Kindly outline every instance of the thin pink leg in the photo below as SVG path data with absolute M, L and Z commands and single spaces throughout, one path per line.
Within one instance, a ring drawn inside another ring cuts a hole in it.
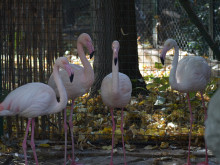
M 121 127 L 120 127 L 122 135 L 122 143 L 123 147 L 124 159 L 124 164 L 127 165 L 126 160 L 126 153 L 124 143 L 124 136 L 123 138 L 124 134 L 123 123 L 123 109 L 122 107 L 121 116 Z
M 31 137 L 31 147 L 33 151 L 34 156 L 36 164 L 37 165 L 38 165 L 38 161 L 36 152 L 35 148 L 34 137 L 35 123 L 35 118 L 32 118 L 32 128 L 31 132 L 32 130 Z
M 115 128 L 115 123 L 114 119 L 113 108 L 111 108 L 112 124 L 112 145 L 111 156 L 111 160 L 110 165 L 113 165 L 113 152 L 114 142 Z
M 206 155 L 205 162 L 202 162 L 196 165 L 208 165 L 208 160 L 207 147 L 205 143 L 205 151 Z M 205 117 L 205 121 L 207 118 L 207 108 L 206 110 L 204 99 L 202 91 L 201 93 L 202 102 L 204 109 Z
M 64 124 L 65 138 L 65 146 L 64 159 L 64 165 L 66 165 L 66 161 L 67 149 L 67 129 L 66 116 L 66 106 L 64 109 Z
M 26 143 L 29 129 L 30 125 L 32 119 L 29 119 L 27 125 L 24 139 L 22 145 L 24 153 L 25 161 L 25 165 L 27 165 L 28 164 L 27 159 L 27 155 L 26 151 L 27 147 Z
M 190 130 L 189 137 L 188 152 L 188 156 L 187 165 L 191 165 L 190 160 L 190 153 L 191 139 L 192 130 L 193 118 L 191 106 L 190 102 L 190 98 L 189 93 L 187 93 L 187 97 L 190 113 Z
M 71 135 L 72 147 L 72 161 L 71 165 L 76 165 L 74 154 L 74 141 L 73 130 L 73 126 L 72 117 L 74 105 L 74 99 L 72 99 L 71 112 L 70 111 L 69 123 Z

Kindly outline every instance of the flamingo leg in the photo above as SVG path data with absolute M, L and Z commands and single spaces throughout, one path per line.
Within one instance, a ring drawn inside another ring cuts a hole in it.
M 66 116 L 66 107 L 64 110 L 64 124 L 65 138 L 65 146 L 64 159 L 64 165 L 66 165 L 66 161 L 67 149 L 67 129 Z
M 72 99 L 71 112 L 70 111 L 69 123 L 71 135 L 72 147 L 72 161 L 71 165 L 76 165 L 74 154 L 74 141 L 73 130 L 73 126 L 72 117 L 74 105 L 74 99 Z
M 205 116 L 205 122 L 207 118 L 207 111 L 204 100 L 203 94 L 204 93 L 200 92 L 201 94 L 202 102 L 204 110 Z M 208 165 L 208 157 L 207 150 L 207 146 L 205 143 L 205 153 L 206 155 L 205 162 L 202 162 L 196 165 Z
M 32 118 L 32 128 L 31 132 L 32 130 L 31 137 L 31 147 L 33 151 L 34 156 L 36 164 L 37 165 L 38 165 L 38 161 L 36 152 L 35 148 L 34 137 L 35 123 L 35 118 Z
M 111 108 L 112 124 L 112 145 L 111 156 L 111 160 L 110 165 L 113 165 L 113 152 L 114 142 L 115 128 L 115 123 L 114 119 L 113 108 Z
M 190 111 L 190 128 L 189 137 L 188 152 L 188 157 L 187 164 L 185 165 L 191 165 L 190 160 L 190 153 L 191 139 L 192 130 L 193 118 L 191 106 L 190 102 L 190 98 L 189 93 L 187 93 L 187 97 L 189 109 Z
M 26 154 L 27 144 L 26 143 L 29 129 L 30 125 L 32 119 L 29 119 L 27 125 L 24 139 L 22 145 L 24 153 L 25 161 L 25 165 L 27 165 L 28 164 L 27 159 L 27 152 Z
M 124 159 L 124 164 L 127 165 L 126 160 L 126 152 L 125 154 L 126 150 L 125 152 L 124 139 L 124 135 L 123 122 L 123 109 L 122 107 L 121 116 L 121 127 L 120 127 L 122 135 L 122 143 L 123 147 Z

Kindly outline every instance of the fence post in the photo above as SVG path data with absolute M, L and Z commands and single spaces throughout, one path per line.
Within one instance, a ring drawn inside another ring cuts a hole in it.
M 158 20 L 155 16 L 159 15 L 158 14 L 158 0 L 152 0 L 152 3 L 154 7 L 153 8 L 153 47 L 156 48 L 157 48 L 158 44 L 158 37 L 157 26 Z
M 214 40 L 213 38 L 214 32 L 214 28 L 213 30 L 214 25 L 213 27 L 214 12 L 213 0 L 209 0 L 209 33 L 212 39 Z M 209 48 L 209 56 L 212 60 L 213 58 L 213 52 L 211 48 Z
M 0 96 L 2 96 L 2 74 L 1 61 L 0 64 Z M 0 136 L 4 135 L 3 134 L 3 117 L 0 117 Z M 2 49 L 1 51 L 2 47 L 2 42 L 1 41 L 3 40 L 0 39 L 0 62 L 2 59 Z

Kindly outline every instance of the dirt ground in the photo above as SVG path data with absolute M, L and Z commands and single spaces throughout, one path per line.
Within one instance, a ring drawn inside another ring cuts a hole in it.
M 138 148 L 131 152 L 127 151 L 126 152 L 127 164 L 130 165 L 182 165 L 186 163 L 187 157 L 187 150 L 179 149 L 155 149 L 151 150 Z M 76 161 L 85 165 L 108 165 L 110 161 L 110 150 L 91 149 L 89 150 L 85 150 L 81 151 L 77 150 L 75 151 L 76 155 Z M 64 151 L 60 151 L 44 148 L 36 149 L 40 165 L 63 165 L 63 155 Z M 24 163 L 23 155 L 19 154 L 19 156 L 11 155 L 6 155 L 4 154 L 0 156 L 0 164 L 5 165 L 23 165 Z M 204 161 L 205 153 L 204 149 L 196 148 L 192 148 L 191 161 L 192 165 L 195 165 L 200 162 Z M 113 159 L 115 165 L 120 165 L 124 164 L 122 148 L 118 147 L 115 151 Z M 218 165 L 215 158 L 209 150 L 209 165 Z M 35 163 L 33 158 L 31 148 L 28 151 L 28 162 L 30 165 L 34 165 Z M 69 149 L 68 154 L 69 155 L 71 154 Z M 67 165 L 70 165 L 70 162 L 67 162 Z

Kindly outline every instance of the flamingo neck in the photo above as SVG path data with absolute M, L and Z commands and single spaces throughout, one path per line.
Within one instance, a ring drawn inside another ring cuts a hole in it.
M 119 87 L 119 63 L 118 60 L 116 66 L 114 63 L 114 59 L 113 57 L 112 66 L 112 88 L 113 94 L 118 95 Z
M 177 90 L 178 88 L 178 84 L 176 78 L 176 72 L 178 63 L 179 53 L 179 48 L 176 44 L 174 47 L 175 52 L 172 64 L 172 68 L 171 69 L 169 78 L 169 82 L 172 88 L 173 89 Z
M 77 51 L 81 61 L 84 67 L 84 70 L 85 78 L 91 79 L 92 78 L 93 80 L 94 74 L 94 73 L 90 63 L 86 57 L 83 47 L 83 46 L 79 41 L 77 44 Z
M 52 111 L 48 113 L 51 114 L 57 113 L 61 111 L 66 107 L 68 99 L 65 87 L 64 86 L 59 74 L 59 66 L 56 64 L 54 64 L 53 70 L 53 74 L 54 80 L 56 84 L 59 94 L 60 98 L 60 102 L 56 102 L 58 103 L 54 106 L 55 107 L 50 110 Z

